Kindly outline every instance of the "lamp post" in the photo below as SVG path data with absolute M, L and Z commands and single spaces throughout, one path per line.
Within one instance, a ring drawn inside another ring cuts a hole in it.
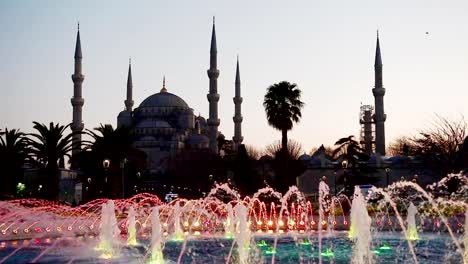
M 341 164 L 344 172 L 343 176 L 344 178 L 344 190 L 346 195 L 347 189 L 347 172 L 348 162 L 345 158 L 345 160 L 343 160 Z
M 104 188 L 108 187 L 107 186 L 107 173 L 110 166 L 110 160 L 108 159 L 104 159 L 103 162 L 103 167 L 105 171 L 104 184 L 105 182 L 104 186 L 105 186 Z M 107 196 L 107 191 L 106 194 Z
M 337 188 L 336 185 L 337 187 L 336 182 L 337 172 L 338 171 L 334 170 L 334 195 L 336 196 L 337 192 Z
M 386 174 L 386 178 L 387 186 L 389 185 L 389 178 L 390 168 L 386 167 L 385 170 Z
M 122 199 L 126 198 L 125 197 L 125 189 L 124 174 L 125 164 L 127 163 L 127 159 L 125 157 L 120 163 L 121 172 L 121 176 L 122 192 Z

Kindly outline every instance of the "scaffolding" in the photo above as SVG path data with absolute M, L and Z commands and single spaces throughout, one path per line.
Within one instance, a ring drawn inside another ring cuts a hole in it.
M 374 107 L 371 105 L 361 105 L 360 108 L 359 121 L 361 126 L 360 137 L 360 143 L 363 147 L 366 153 L 369 154 L 373 153 L 374 149 L 374 144 L 375 132 L 373 128 L 374 126 L 373 127 L 374 121 L 373 123 Z

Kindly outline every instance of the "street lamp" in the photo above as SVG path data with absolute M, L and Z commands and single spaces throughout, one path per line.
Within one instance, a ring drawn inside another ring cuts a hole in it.
M 104 179 L 105 185 L 106 186 L 107 186 L 107 173 L 110 166 L 110 160 L 108 159 L 104 159 L 103 162 L 103 164 L 102 164 L 105 171 L 105 175 Z M 105 187 L 103 187 L 105 188 L 107 188 Z
M 122 199 L 126 198 L 125 197 L 125 189 L 124 178 L 124 174 L 125 164 L 127 163 L 127 159 L 125 157 L 120 163 L 120 167 L 122 172 L 121 175 L 122 191 Z
M 390 168 L 386 167 L 388 168 L 385 168 L 386 176 L 387 187 L 389 184 L 389 178 Z
M 347 189 L 347 173 L 348 161 L 345 159 L 344 159 L 341 164 L 344 171 L 343 177 L 344 181 L 344 189 L 346 195 Z

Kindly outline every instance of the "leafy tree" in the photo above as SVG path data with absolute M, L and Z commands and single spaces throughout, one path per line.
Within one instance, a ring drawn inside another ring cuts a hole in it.
M 115 129 L 109 124 L 101 125 L 91 130 L 87 129 L 85 133 L 91 137 L 91 140 L 85 142 L 85 149 L 80 154 L 78 158 L 78 164 L 86 174 L 94 176 L 91 180 L 94 184 L 94 192 L 90 196 L 98 195 L 99 190 L 104 191 L 103 195 L 107 195 L 111 189 L 113 198 L 119 197 L 122 190 L 122 177 L 124 177 L 125 187 L 133 186 L 133 181 L 135 177 L 129 177 L 129 175 L 134 175 L 144 169 L 146 157 L 145 153 L 133 147 L 134 137 L 130 128 L 123 126 Z M 103 161 L 107 159 L 111 162 L 107 172 L 103 169 Z M 105 183 L 105 173 L 108 181 L 109 182 Z M 104 177 L 94 177 L 100 175 Z
M 282 132 L 282 151 L 286 154 L 288 141 L 287 132 L 293 128 L 293 124 L 299 122 L 300 118 L 302 117 L 301 110 L 305 104 L 300 99 L 301 95 L 301 91 L 296 84 L 292 84 L 286 81 L 282 81 L 282 82 L 269 86 L 265 95 L 263 104 L 269 125 Z
M 0 193 L 8 195 L 14 194 L 16 182 L 20 179 L 22 168 L 28 157 L 29 150 L 28 141 L 25 133 L 21 132 L 17 129 L 8 130 L 6 127 L 5 131 L 0 131 L 0 167 L 3 172 L 2 175 L 2 184 L 0 188 Z
M 347 168 L 345 168 L 345 173 L 342 178 L 344 184 L 345 190 L 345 194 L 351 195 L 353 191 L 352 186 L 367 183 L 372 183 L 378 180 L 373 178 L 366 176 L 365 172 L 367 172 L 371 169 L 366 165 L 365 161 L 368 161 L 369 157 L 365 152 L 365 149 L 361 147 L 357 141 L 355 140 L 353 135 L 346 137 L 342 138 L 335 142 L 336 147 L 332 154 L 336 158 L 342 159 L 342 160 L 347 162 Z
M 303 154 L 303 149 L 301 143 L 292 139 L 288 139 L 287 150 L 288 156 L 292 159 L 294 160 L 298 159 L 301 154 Z M 275 157 L 280 154 L 280 153 L 282 149 L 282 144 L 280 141 L 276 141 L 266 146 L 264 153 L 272 157 Z
M 64 168 L 64 158 L 66 157 L 70 158 L 70 152 L 73 148 L 72 141 L 73 133 L 66 134 L 65 131 L 69 126 L 70 124 L 64 126 L 57 123 L 50 122 L 49 126 L 33 121 L 34 126 L 32 127 L 38 132 L 36 133 L 29 134 L 33 139 L 29 141 L 31 146 L 31 152 L 36 163 L 45 168 L 47 177 L 45 180 L 47 183 L 44 187 L 47 199 L 57 199 L 59 190 L 59 168 Z
M 237 154 L 233 162 L 232 167 L 234 174 L 234 180 L 236 185 L 239 189 L 241 194 L 253 194 L 261 187 L 263 183 L 260 176 L 256 171 L 254 167 L 254 160 L 249 156 L 245 145 L 241 144 L 238 149 Z
M 360 161 L 365 161 L 369 159 L 369 156 L 365 152 L 365 151 L 355 139 L 354 141 L 354 136 L 353 135 L 346 137 L 342 138 L 335 142 L 336 149 L 332 152 L 332 156 L 336 158 L 340 158 L 347 161 L 349 167 L 356 167 Z

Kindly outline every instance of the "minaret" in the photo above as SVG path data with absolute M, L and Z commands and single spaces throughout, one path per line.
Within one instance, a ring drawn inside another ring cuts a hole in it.
M 74 94 L 71 103 L 73 107 L 73 119 L 72 123 L 70 127 L 73 132 L 81 132 L 84 127 L 82 120 L 82 107 L 84 103 L 84 99 L 82 97 L 82 83 L 84 79 L 84 75 L 82 73 L 82 55 L 80 38 L 79 25 L 78 23 L 78 28 L 76 44 L 74 57 L 75 61 L 74 68 L 74 74 L 71 76 L 74 84 Z M 81 135 L 82 134 L 78 133 L 73 136 L 72 141 L 73 145 L 72 154 L 72 158 L 81 151 Z
M 375 151 L 381 155 L 385 155 L 385 125 L 386 115 L 384 112 L 384 102 L 385 88 L 383 88 L 382 73 L 382 68 L 383 68 L 380 49 L 379 38 L 378 31 L 377 34 L 376 52 L 374 70 L 375 68 L 375 86 L 372 90 L 375 100 L 375 113 L 373 117 L 375 124 Z
M 213 153 L 217 154 L 218 152 L 217 135 L 218 137 L 218 127 L 220 123 L 218 116 L 218 103 L 220 96 L 217 91 L 217 79 L 219 75 L 219 71 L 217 68 L 217 51 L 216 42 L 215 23 L 215 19 L 213 16 L 213 23 L 211 43 L 210 54 L 210 67 L 207 72 L 209 79 L 209 93 L 207 96 L 209 103 L 209 117 L 207 123 L 209 130 L 209 147 Z
M 243 141 L 242 130 L 242 122 L 243 118 L 241 112 L 241 106 L 243 99 L 241 96 L 241 84 L 240 79 L 239 62 L 239 58 L 237 57 L 236 75 L 235 80 L 235 96 L 233 99 L 233 101 L 235 105 L 235 114 L 233 118 L 234 124 L 234 128 L 233 145 L 235 150 L 237 150 L 239 146 L 242 142 Z
M 132 81 L 131 64 L 131 59 L 129 59 L 128 77 L 127 80 L 127 97 L 125 101 L 125 103 L 126 111 L 127 111 L 131 112 L 134 104 L 134 102 L 132 98 L 133 85 Z

